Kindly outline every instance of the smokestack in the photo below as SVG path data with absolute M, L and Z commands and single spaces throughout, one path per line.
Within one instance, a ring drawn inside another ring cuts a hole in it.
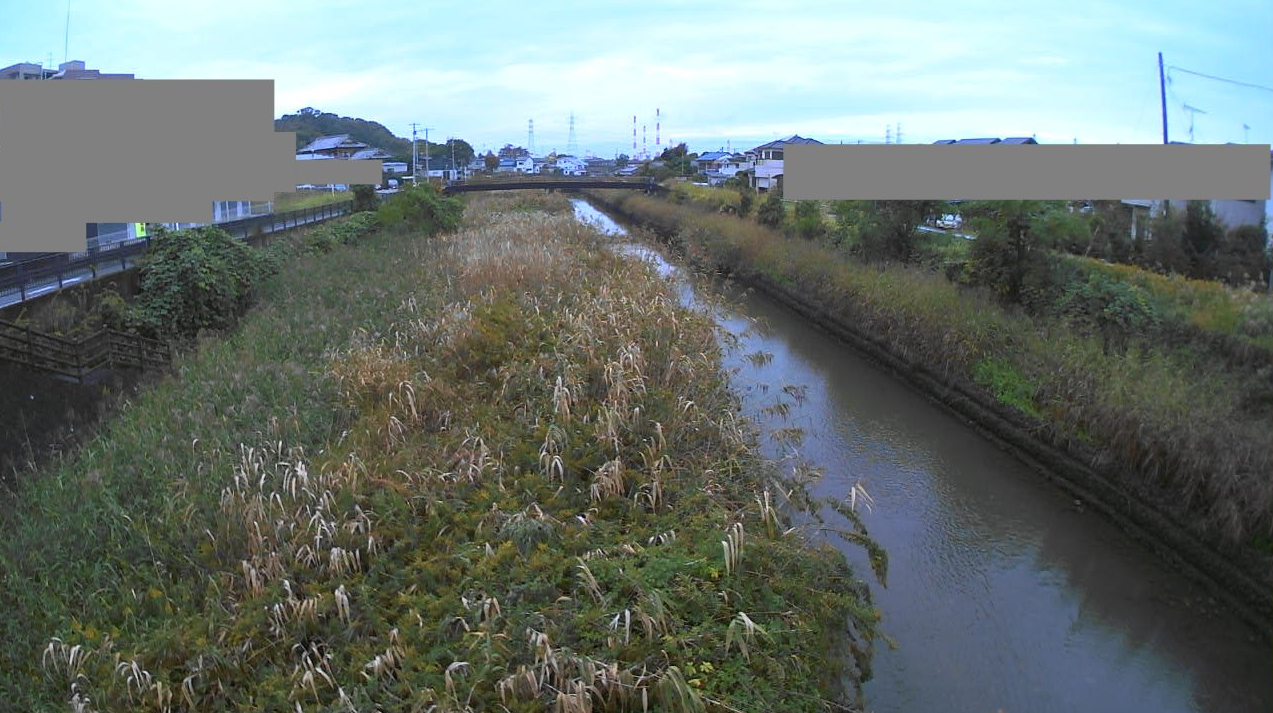
M 637 154 L 638 145 L 637 144 L 637 116 L 635 115 L 633 116 L 632 145 L 633 157 L 635 158 Z
M 656 151 L 661 144 L 660 139 L 661 110 L 658 108 L 656 108 Z

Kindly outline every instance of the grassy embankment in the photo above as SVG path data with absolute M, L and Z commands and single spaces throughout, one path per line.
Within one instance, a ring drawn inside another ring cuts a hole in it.
M 0 564 L 5 596 L 0 625 L 0 697 L 18 710 L 52 709 L 77 702 L 92 710 L 563 710 L 804 710 L 825 710 L 846 666 L 866 668 L 877 614 L 841 555 L 783 530 L 775 470 L 759 458 L 726 384 L 709 319 L 682 310 L 653 273 L 601 250 L 595 234 L 568 217 L 529 212 L 527 198 L 487 199 L 462 233 L 428 239 L 396 229 L 300 258 L 265 284 L 260 303 L 233 334 L 180 359 L 175 374 L 128 405 L 76 455 L 25 482 L 5 509 Z
M 1273 423 L 1266 404 L 1249 396 L 1267 391 L 1268 368 L 1235 365 L 1189 343 L 1159 345 L 1133 341 L 1126 349 L 1106 352 L 1098 338 L 1080 335 L 1056 320 L 1037 320 L 1003 307 L 986 293 L 950 282 L 941 272 L 918 266 L 867 266 L 820 242 L 787 238 L 750 220 L 720 214 L 718 206 L 635 195 L 599 195 L 595 198 L 673 237 L 699 266 L 766 281 L 809 298 L 833 316 L 885 341 L 891 352 L 916 360 L 944 377 L 978 384 L 1001 403 L 1014 407 L 1077 448 L 1084 448 L 1129 492 L 1151 494 L 1153 504 L 1175 514 L 1196 536 L 1240 557 L 1264 579 L 1269 575 L 1267 556 L 1273 532 Z M 1172 307 L 1171 317 L 1226 336 L 1240 337 L 1248 322 L 1214 316 L 1261 314 L 1259 297 L 1241 297 L 1236 290 L 1139 272 L 1134 276 Z M 1132 269 L 1101 266 L 1115 275 Z
M 353 195 L 351 192 L 338 192 L 311 190 L 276 194 L 274 202 L 274 212 L 282 212 L 319 207 L 327 204 L 351 200 Z

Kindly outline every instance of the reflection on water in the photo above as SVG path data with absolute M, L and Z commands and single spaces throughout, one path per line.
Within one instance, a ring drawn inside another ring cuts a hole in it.
M 957 419 L 856 355 L 853 351 L 769 299 L 724 288 L 737 309 L 718 311 L 715 318 L 741 340 L 726 359 L 748 414 L 769 431 L 795 425 L 806 432 L 800 453 L 826 473 L 816 488 L 821 495 L 842 496 L 860 480 L 875 499 L 874 510 L 863 515 L 871 533 L 890 553 L 889 588 L 871 587 L 884 614 L 883 629 L 898 642 L 898 650 L 877 646 L 874 678 L 865 688 L 870 711 L 1092 712 L 1097 711 L 1273 711 L 1273 650 L 1256 642 L 1238 620 L 1217 611 L 1200 588 L 1161 566 L 1147 551 L 1097 515 L 1081 511 L 1070 498 Z M 653 249 L 619 239 L 615 249 L 650 261 L 674 283 L 684 303 L 703 308 L 699 290 L 714 289 L 697 283 Z M 612 235 L 626 236 L 624 228 L 582 200 L 575 200 L 576 215 Z M 787 385 L 804 386 L 804 395 L 784 420 L 764 413 Z M 861 573 L 869 572 L 860 549 L 844 549 Z M 759 350 L 773 357 L 761 365 L 744 357 Z M 776 443 L 765 444 L 771 457 L 783 455 Z

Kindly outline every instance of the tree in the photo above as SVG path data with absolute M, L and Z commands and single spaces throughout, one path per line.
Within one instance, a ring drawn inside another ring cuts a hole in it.
M 443 143 L 437 144 L 430 144 L 428 148 L 428 154 L 431 160 L 443 159 L 449 162 L 453 155 L 457 165 L 466 165 L 475 157 L 475 151 L 469 143 L 461 139 L 450 139 Z M 454 147 L 454 155 L 452 153 Z
M 877 200 L 865 203 L 865 225 L 861 226 L 859 248 L 863 257 L 868 260 L 892 259 L 905 262 L 910 259 L 916 242 L 915 232 L 926 217 L 935 211 L 940 201 Z
M 1217 253 L 1221 251 L 1225 236 L 1224 226 L 1219 223 L 1209 202 L 1205 201 L 1189 201 L 1186 205 L 1183 236 L 1185 249 L 1190 261 L 1189 276 L 1208 280 L 1216 276 L 1215 264 Z
M 1035 311 L 1054 304 L 1052 266 L 1048 251 L 1057 236 L 1072 234 L 1081 223 L 1059 202 L 1017 200 L 1013 201 L 979 201 L 964 205 L 963 213 L 971 218 L 971 223 L 977 237 L 972 246 L 971 255 L 974 279 L 988 286 L 1008 302 L 1022 304 Z
M 372 185 L 353 185 L 353 204 L 352 208 L 353 212 L 370 211 L 378 209 L 379 201 Z
M 499 164 L 500 158 L 493 153 L 489 151 L 484 157 L 484 163 L 486 170 L 491 171 L 495 170 Z
M 1101 336 L 1104 353 L 1109 354 L 1113 348 L 1125 349 L 1131 337 L 1148 337 L 1159 324 L 1159 317 L 1153 303 L 1143 289 L 1125 280 L 1112 278 L 1092 272 L 1086 281 L 1076 280 L 1071 283 L 1058 301 L 1059 311 L 1072 325 L 1081 331 Z
M 1081 253 L 1091 257 L 1126 263 L 1131 259 L 1133 253 L 1132 218 L 1131 210 L 1120 201 L 1110 200 L 1091 201 L 1092 209 L 1090 228 L 1090 239 Z
M 623 168 L 627 166 L 630 161 L 630 157 L 626 154 L 620 153 L 616 158 L 615 164 L 617 168 Z
M 1244 284 L 1252 282 L 1265 282 L 1269 268 L 1269 255 L 1266 248 L 1268 235 L 1263 225 L 1241 225 L 1231 230 L 1226 234 L 1223 247 L 1215 256 L 1215 277 L 1233 284 Z
M 691 175 L 697 172 L 697 168 L 692 161 L 698 156 L 689 152 L 686 144 L 682 143 L 666 148 L 658 158 L 663 162 L 666 173 L 670 176 L 680 176 Z
M 794 216 L 795 220 L 794 226 L 796 234 L 803 238 L 812 240 L 826 236 L 826 226 L 823 219 L 821 206 L 817 201 L 807 200 L 801 200 L 796 203 Z
M 781 226 L 785 217 L 785 211 L 781 197 L 775 193 L 769 193 L 757 209 L 757 221 L 761 224 L 773 228 L 777 228 Z
M 510 158 L 515 159 L 530 156 L 530 152 L 526 149 L 522 147 L 516 147 L 510 144 L 504 144 L 506 145 L 499 150 L 498 155 L 500 159 Z

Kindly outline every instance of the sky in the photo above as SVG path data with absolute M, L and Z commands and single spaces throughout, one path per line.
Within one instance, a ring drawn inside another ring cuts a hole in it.
M 461 137 L 480 150 L 528 144 L 528 120 L 534 120 L 535 152 L 566 151 L 572 111 L 578 151 L 603 156 L 632 152 L 633 115 L 637 117 L 637 148 L 656 149 L 655 111 L 660 112 L 659 147 L 684 140 L 692 150 L 741 149 L 794 133 L 831 143 L 885 142 L 925 143 L 944 138 L 1033 136 L 1043 143 L 1157 143 L 1162 141 L 1157 53 L 1165 55 L 1170 139 L 1200 143 L 1273 143 L 1273 1 L 1229 0 L 1218 2 L 1087 0 L 1024 3 L 940 2 L 883 3 L 746 0 L 611 2 L 331 2 L 320 0 L 274 5 L 252 0 L 0 1 L 0 64 L 78 59 L 103 72 L 124 72 L 151 79 L 274 79 L 276 117 L 305 107 L 379 122 L 408 139 L 413 121 L 435 141 Z M 1198 76 L 1191 71 L 1257 86 L 1250 87 Z

